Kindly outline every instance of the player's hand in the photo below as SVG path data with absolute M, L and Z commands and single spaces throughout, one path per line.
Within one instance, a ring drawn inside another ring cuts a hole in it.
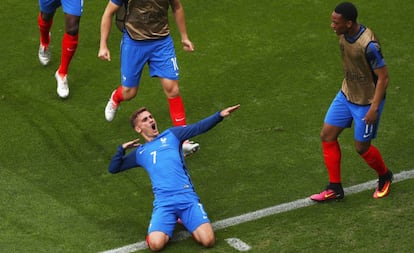
M 183 46 L 183 49 L 188 52 L 191 52 L 195 50 L 193 49 L 195 49 L 193 44 L 190 40 L 186 39 L 187 40 L 182 40 L 181 42 Z
M 363 119 L 364 122 L 368 125 L 370 125 L 375 124 L 378 118 L 378 112 L 374 111 L 376 110 L 370 109 L 367 113 Z
M 124 150 L 137 147 L 142 144 L 139 143 L 139 138 L 125 143 L 123 144 L 122 145 L 122 146 Z
M 110 52 L 108 48 L 100 48 L 98 54 L 98 58 L 101 58 L 99 59 L 104 60 L 111 61 Z
M 233 112 L 239 109 L 240 108 L 240 104 L 238 104 L 233 106 L 232 106 L 225 109 L 220 112 L 221 117 L 226 117 L 232 113 Z

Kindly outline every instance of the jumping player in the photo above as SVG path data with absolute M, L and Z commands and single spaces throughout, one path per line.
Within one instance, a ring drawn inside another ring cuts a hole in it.
M 181 43 L 185 51 L 190 52 L 194 51 L 194 45 L 189 39 L 187 34 L 184 11 L 180 1 L 178 0 L 162 0 L 158 1 L 152 0 L 147 1 L 131 0 L 110 0 L 107 5 L 102 17 L 101 24 L 101 35 L 100 46 L 98 57 L 103 60 L 111 60 L 107 42 L 111 30 L 113 17 L 119 10 L 125 9 L 124 25 L 121 46 L 121 85 L 113 91 L 105 108 L 105 117 L 107 121 L 112 121 L 114 118 L 121 102 L 133 99 L 136 95 L 139 87 L 142 71 L 145 65 L 148 64 L 151 77 L 158 77 L 168 100 L 170 114 L 172 122 L 174 126 L 182 126 L 186 124 L 186 116 L 183 103 L 179 89 L 179 71 L 173 41 L 170 35 L 170 30 L 168 16 L 168 11 L 170 6 L 179 31 L 181 35 Z M 194 142 L 187 141 L 182 145 L 187 156 L 199 150 L 199 144 Z

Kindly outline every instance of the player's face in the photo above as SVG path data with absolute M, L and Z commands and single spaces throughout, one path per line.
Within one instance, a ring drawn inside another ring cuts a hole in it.
M 136 131 L 146 138 L 152 139 L 152 138 L 156 137 L 159 133 L 156 122 L 151 113 L 147 111 L 143 111 L 145 112 L 140 113 L 137 117 Z
M 352 25 L 352 21 L 348 21 L 344 19 L 342 15 L 335 12 L 333 12 L 331 16 L 331 27 L 336 34 L 339 35 L 346 34 L 349 30 Z

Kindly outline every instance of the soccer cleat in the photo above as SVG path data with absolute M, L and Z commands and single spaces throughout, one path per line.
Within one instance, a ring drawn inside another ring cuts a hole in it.
M 50 61 L 51 57 L 51 53 L 49 47 L 47 46 L 43 46 L 40 44 L 38 52 L 38 56 L 40 63 L 44 66 L 48 65 Z
M 382 176 L 379 176 L 378 185 L 373 195 L 374 198 L 380 198 L 384 197 L 388 195 L 390 191 L 390 186 L 392 182 L 393 176 L 393 174 L 391 170 L 388 170 L 386 174 Z
M 321 202 L 327 201 L 330 200 L 339 200 L 344 198 L 344 193 L 341 185 L 339 184 L 329 184 L 325 190 L 318 194 L 314 194 L 310 196 L 310 199 L 314 201 Z M 331 189 L 334 188 L 336 189 Z
M 113 91 L 107 104 L 105 108 L 105 117 L 108 122 L 111 122 L 115 117 L 116 113 L 118 109 L 118 105 L 113 102 L 112 97 L 115 92 L 116 91 Z
M 187 141 L 183 142 L 182 147 L 185 158 L 186 157 L 191 155 L 198 151 L 200 148 L 200 144 L 192 141 L 186 140 Z
M 69 94 L 69 90 L 67 76 L 66 74 L 63 78 L 59 75 L 58 71 L 56 71 L 55 76 L 57 83 L 57 93 L 59 97 L 63 98 L 67 98 Z

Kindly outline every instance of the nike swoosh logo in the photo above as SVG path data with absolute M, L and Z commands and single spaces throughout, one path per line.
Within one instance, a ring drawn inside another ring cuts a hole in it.
M 186 118 L 183 117 L 181 118 L 176 118 L 175 121 L 180 122 L 178 121 L 182 121 Z
M 142 154 L 145 150 L 146 149 L 139 151 L 139 154 Z
M 364 133 L 363 138 L 367 138 L 372 135 L 370 134 L 365 134 Z
M 327 194 L 324 195 L 325 200 L 326 199 L 331 197 L 335 195 L 334 191 L 333 193 L 332 191 L 331 193 Z

